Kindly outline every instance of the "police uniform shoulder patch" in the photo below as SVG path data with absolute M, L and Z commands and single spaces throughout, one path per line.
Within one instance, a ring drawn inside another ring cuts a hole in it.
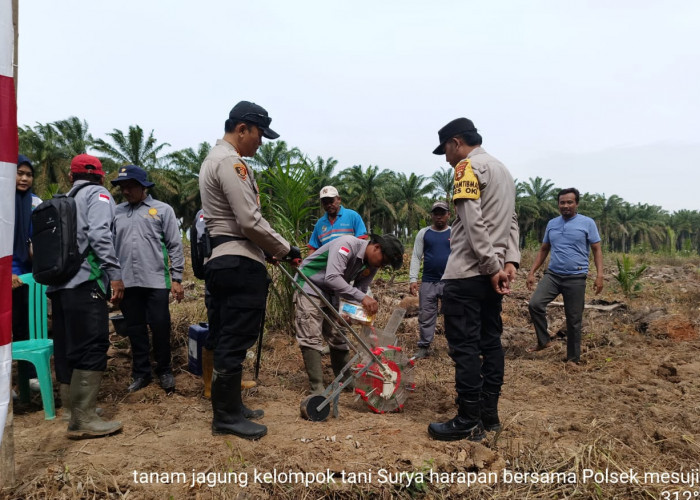
M 464 159 L 458 163 L 455 169 L 453 195 L 453 200 L 464 199 L 470 199 L 475 200 L 480 198 L 480 189 L 478 179 L 474 173 L 469 159 Z
M 240 163 L 234 164 L 234 168 L 237 174 L 242 181 L 244 181 L 247 179 L 248 173 L 246 166 Z

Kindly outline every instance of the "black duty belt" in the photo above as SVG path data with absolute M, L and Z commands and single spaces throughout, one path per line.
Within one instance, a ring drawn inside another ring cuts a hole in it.
M 211 244 L 212 249 L 224 243 L 232 241 L 241 241 L 248 240 L 248 238 L 242 237 L 232 236 L 228 236 L 224 235 L 222 236 L 214 236 L 210 238 Z

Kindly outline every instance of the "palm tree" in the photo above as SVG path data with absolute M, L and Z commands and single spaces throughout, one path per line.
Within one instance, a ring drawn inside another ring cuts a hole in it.
M 439 194 L 439 196 L 444 197 L 445 201 L 449 204 L 452 197 L 454 186 L 454 168 L 448 168 L 440 167 L 440 170 L 433 173 L 432 178 L 434 182 L 435 189 Z
M 558 214 L 557 202 L 556 197 L 559 189 L 555 187 L 551 180 L 544 180 L 540 177 L 533 178 L 529 178 L 529 183 L 521 183 L 521 187 L 526 197 L 531 197 L 537 208 L 537 218 L 534 222 L 533 227 L 538 241 L 542 240 L 548 220 Z
M 52 124 L 45 124 L 37 123 L 34 128 L 29 126 L 23 127 L 18 127 L 19 150 L 31 159 L 36 171 L 34 189 L 39 196 L 46 197 L 47 194 L 67 191 L 70 186 L 69 179 L 69 173 L 70 157 L 63 147 L 60 134 Z
M 394 207 L 399 224 L 407 236 L 414 230 L 418 230 L 421 224 L 421 220 L 425 220 L 429 214 L 429 209 L 424 208 L 425 196 L 436 190 L 435 186 L 432 182 L 425 184 L 427 179 L 423 176 L 412 173 L 408 176 L 403 173 L 396 174 L 396 182 L 392 194 L 392 198 L 394 201 Z
M 115 129 L 111 132 L 106 134 L 111 138 L 113 145 L 101 139 L 97 139 L 94 144 L 95 149 L 122 165 L 131 164 L 139 166 L 148 171 L 157 167 L 160 161 L 159 154 L 163 148 L 171 145 L 168 143 L 157 144 L 157 139 L 153 136 L 153 129 L 147 138 L 145 138 L 143 129 L 137 125 L 130 126 L 126 136 L 120 129 Z
M 348 197 L 355 209 L 362 214 L 369 233 L 371 229 L 372 222 L 371 218 L 373 211 L 379 207 L 384 207 L 392 216 L 395 212 L 393 207 L 388 201 L 386 195 L 390 180 L 393 178 L 393 173 L 385 169 L 380 172 L 378 166 L 369 165 L 365 171 L 361 165 L 356 165 L 341 172 L 340 176 L 346 187 Z
M 177 216 L 182 219 L 182 229 L 187 230 L 191 225 L 197 212 L 201 207 L 201 199 L 198 179 L 200 168 L 212 146 L 207 142 L 203 142 L 198 147 L 196 151 L 192 148 L 188 148 L 176 151 L 167 155 L 166 159 L 170 162 L 169 169 L 177 174 L 178 182 L 178 202 L 172 206 Z
M 94 142 L 93 136 L 88 131 L 88 125 L 87 121 L 81 120 L 74 116 L 67 119 L 54 122 L 54 126 L 60 134 L 59 143 L 62 148 L 69 157 L 73 157 L 87 152 L 92 146 Z
M 260 170 L 267 170 L 278 165 L 286 165 L 288 162 L 302 159 L 302 154 L 298 148 L 288 149 L 287 143 L 281 139 L 276 141 L 268 142 L 261 145 L 253 158 L 249 159 L 250 164 Z

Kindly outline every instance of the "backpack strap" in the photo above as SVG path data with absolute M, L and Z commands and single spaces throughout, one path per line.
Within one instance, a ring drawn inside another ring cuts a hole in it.
M 78 191 L 87 186 L 93 185 L 98 185 L 100 184 L 89 182 L 88 182 L 75 187 L 77 186 L 71 187 L 71 189 L 64 195 L 66 196 L 75 197 Z

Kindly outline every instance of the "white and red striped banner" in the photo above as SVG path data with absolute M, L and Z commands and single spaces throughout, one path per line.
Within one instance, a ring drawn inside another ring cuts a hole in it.
M 0 443 L 6 419 L 11 391 L 11 366 L 12 362 L 11 339 L 12 317 L 11 296 L 11 281 L 14 226 L 14 197 L 16 182 L 16 165 L 18 148 L 16 99 L 13 75 L 14 33 L 12 10 L 12 0 L 0 0 Z

